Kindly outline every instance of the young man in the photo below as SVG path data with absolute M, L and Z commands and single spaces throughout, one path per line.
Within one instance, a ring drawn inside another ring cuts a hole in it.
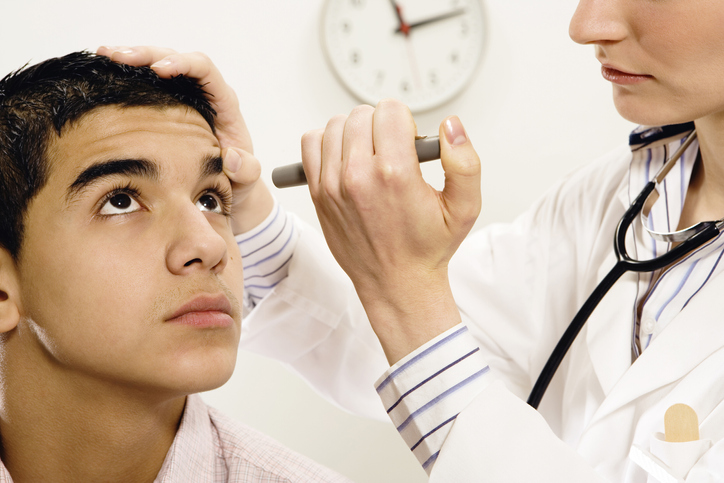
M 195 393 L 218 387 L 231 376 L 235 363 L 240 331 L 243 286 L 241 258 L 230 226 L 231 185 L 223 170 L 220 144 L 215 131 L 216 112 L 200 86 L 189 78 L 160 79 L 151 69 L 115 64 L 105 57 L 77 52 L 18 71 L 0 81 L 0 433 L 2 439 L 0 481 L 76 482 L 81 481 L 314 481 L 344 481 L 344 479 L 207 407 Z

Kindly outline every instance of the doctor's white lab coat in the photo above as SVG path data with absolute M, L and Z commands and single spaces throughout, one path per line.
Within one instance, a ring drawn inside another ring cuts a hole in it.
M 633 447 L 649 454 L 664 429 L 664 411 L 675 403 L 691 405 L 699 417 L 702 443 L 683 469 L 676 460 L 691 452 L 680 443 L 656 443 L 666 449 L 661 470 L 690 483 L 724 481 L 724 316 L 721 309 L 724 296 L 724 276 L 713 277 L 633 363 L 631 346 L 633 313 L 638 285 L 637 274 L 625 274 L 602 301 L 578 337 L 553 380 L 537 413 L 524 402 L 549 354 L 583 301 L 615 262 L 612 234 L 629 203 L 627 171 L 633 154 L 627 146 L 573 173 L 512 224 L 490 226 L 469 236 L 451 262 L 450 275 L 453 292 L 463 318 L 499 380 L 482 391 L 456 419 L 431 473 L 431 482 L 637 482 L 658 481 L 628 457 Z M 336 264 L 317 232 L 299 222 L 302 231 L 289 271 L 289 276 L 258 304 L 244 322 L 242 347 L 279 359 L 298 371 L 323 395 L 355 413 L 381 419 L 386 418 L 372 384 L 389 367 L 349 281 Z

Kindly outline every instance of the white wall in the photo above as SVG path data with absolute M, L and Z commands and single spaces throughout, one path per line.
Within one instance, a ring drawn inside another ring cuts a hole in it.
M 95 0 L 1 0 L 0 71 L 2 75 L 23 65 L 84 48 L 93 50 L 99 45 L 161 44 L 181 51 L 199 50 L 210 54 L 237 92 L 268 181 L 272 167 L 299 161 L 299 138 L 304 131 L 324 126 L 331 115 L 348 112 L 357 102 L 340 86 L 326 65 L 318 40 L 318 19 L 323 0 L 127 0 L 119 3 Z M 436 134 L 439 121 L 448 114 L 459 114 L 484 162 L 484 207 L 478 225 L 511 219 L 560 176 L 625 141 L 631 125 L 618 117 L 610 101 L 610 87 L 601 78 L 592 47 L 576 46 L 567 36 L 568 21 L 575 8 L 576 0 L 485 0 L 489 22 L 488 47 L 480 71 L 464 94 L 444 107 L 415 117 L 421 134 Z M 391 427 L 350 416 L 322 400 L 301 381 L 274 362 L 253 355 L 241 354 L 235 375 L 226 386 L 206 395 L 206 400 L 359 482 L 424 482 L 424 474 Z M 275 192 L 281 202 L 315 224 L 313 208 L 304 187 Z M 430 162 L 423 168 L 433 185 L 441 186 L 439 165 Z

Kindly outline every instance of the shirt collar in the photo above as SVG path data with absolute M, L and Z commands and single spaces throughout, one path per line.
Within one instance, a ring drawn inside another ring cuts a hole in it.
M 661 126 L 639 126 L 632 131 L 629 136 L 629 145 L 632 151 L 659 146 L 681 138 L 693 131 L 695 127 L 693 122 L 687 122 L 685 123 Z
M 693 122 L 657 127 L 640 126 L 632 132 L 629 139 L 632 155 L 629 173 L 627 196 L 621 198 L 625 207 L 629 206 L 648 182 L 652 181 L 666 161 L 680 146 L 694 128 Z M 649 229 L 661 232 L 671 232 L 676 230 L 684 204 L 692 171 L 698 155 L 699 146 L 696 139 L 688 148 L 657 189 L 660 196 L 653 206 L 649 215 Z M 636 234 L 638 258 L 649 258 L 657 256 L 669 249 L 668 243 L 654 240 L 637 221 L 633 226 L 633 230 Z
M 214 481 L 215 461 L 215 445 L 212 425 L 207 407 L 198 394 L 194 394 L 187 397 L 184 412 L 177 432 L 171 447 L 168 452 L 162 467 L 154 483 L 167 483 L 181 481 L 190 481 L 199 482 Z

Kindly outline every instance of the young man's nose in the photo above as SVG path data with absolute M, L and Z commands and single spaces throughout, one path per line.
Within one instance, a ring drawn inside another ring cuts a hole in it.
M 569 26 L 569 36 L 576 42 L 580 44 L 599 44 L 603 45 L 620 41 L 626 37 L 628 29 L 625 19 L 628 0 L 580 0 Z
M 171 221 L 173 236 L 169 244 L 167 254 L 167 262 L 168 268 L 172 273 L 182 275 L 197 270 L 210 270 L 216 273 L 222 272 L 228 260 L 227 244 L 225 240 L 210 223 L 206 215 L 194 205 L 189 205 L 178 211 Z

